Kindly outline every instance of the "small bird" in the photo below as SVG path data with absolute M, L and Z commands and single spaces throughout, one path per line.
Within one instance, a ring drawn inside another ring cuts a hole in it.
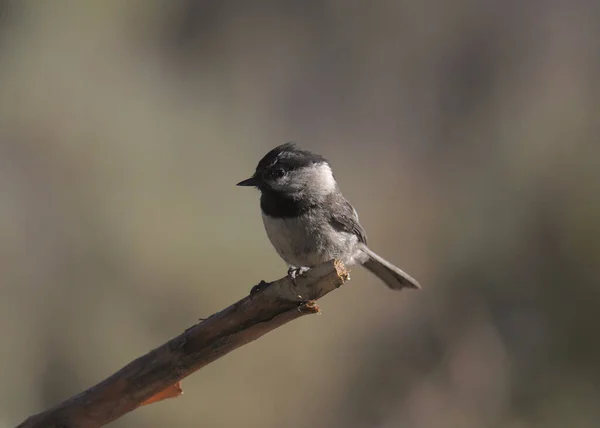
M 318 264 L 337 258 L 347 265 L 361 264 L 378 277 L 391 289 L 398 290 L 405 288 L 421 288 L 416 280 L 369 249 L 365 232 L 359 221 L 357 212 L 340 191 L 328 161 L 320 155 L 299 148 L 293 143 L 286 143 L 271 150 L 260 160 L 254 174 L 249 178 L 238 183 L 237 186 L 250 186 L 258 188 L 261 193 L 260 203 L 264 226 L 269 239 L 279 255 L 289 265 L 288 274 L 293 278 Z

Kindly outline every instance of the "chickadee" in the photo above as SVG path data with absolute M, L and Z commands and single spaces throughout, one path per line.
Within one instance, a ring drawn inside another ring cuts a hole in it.
M 329 163 L 324 157 L 306 150 L 299 149 L 294 143 L 287 143 L 273 149 L 265 155 L 259 163 L 253 176 L 238 183 L 237 186 L 250 186 L 258 188 L 261 192 L 260 203 L 263 221 L 269 239 L 280 256 L 289 266 L 288 274 L 293 278 L 313 266 L 337 258 L 347 265 L 361 264 L 378 277 L 391 289 L 399 290 L 405 287 L 412 288 L 421 288 L 416 280 L 368 248 L 366 234 L 359 222 L 357 212 L 342 194 L 332 173 Z

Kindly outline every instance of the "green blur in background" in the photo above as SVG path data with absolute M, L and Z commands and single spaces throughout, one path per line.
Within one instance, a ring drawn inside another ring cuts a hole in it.
M 395 1 L 314 0 L 226 1 L 159 0 L 103 1 L 30 1 L 0 0 L 0 428 L 11 427 L 105 378 L 125 364 L 248 293 L 253 284 L 282 277 L 287 269 L 267 240 L 260 217 L 257 192 L 236 187 L 270 148 L 290 140 L 329 158 L 342 189 L 359 211 L 372 248 L 420 280 L 424 290 L 392 293 L 362 269 L 352 271 L 352 281 L 322 300 L 323 317 L 307 317 L 285 326 L 214 363 L 184 381 L 184 396 L 136 410 L 110 425 L 116 427 L 473 428 L 594 427 L 600 426 L 600 63 L 600 3 L 582 0 L 565 1 L 417 0 Z

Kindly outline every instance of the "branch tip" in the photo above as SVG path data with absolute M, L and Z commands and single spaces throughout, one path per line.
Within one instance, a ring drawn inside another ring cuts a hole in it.
M 349 271 L 346 268 L 341 260 L 335 260 L 334 263 L 334 267 L 336 271 L 337 276 L 344 282 L 350 279 Z

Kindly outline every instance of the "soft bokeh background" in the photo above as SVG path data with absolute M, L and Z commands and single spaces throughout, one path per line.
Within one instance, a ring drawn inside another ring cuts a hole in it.
M 600 79 L 600 3 L 590 1 L 444 0 L 368 1 L 343 0 L 194 1 L 188 0 L 36 1 L 3 0 L 0 9 L 0 427 L 9 427 L 93 384 L 197 321 L 244 296 L 258 280 L 282 277 L 286 268 L 269 245 L 260 220 L 257 191 L 235 188 L 268 149 L 291 139 L 330 158 L 345 195 L 357 206 L 373 248 L 417 277 L 425 289 L 392 294 L 363 270 L 355 270 L 351 282 L 322 301 L 323 317 L 305 317 L 227 356 L 185 380 L 183 397 L 140 409 L 111 424 L 115 427 L 457 427 L 595 427 L 600 425 Z

